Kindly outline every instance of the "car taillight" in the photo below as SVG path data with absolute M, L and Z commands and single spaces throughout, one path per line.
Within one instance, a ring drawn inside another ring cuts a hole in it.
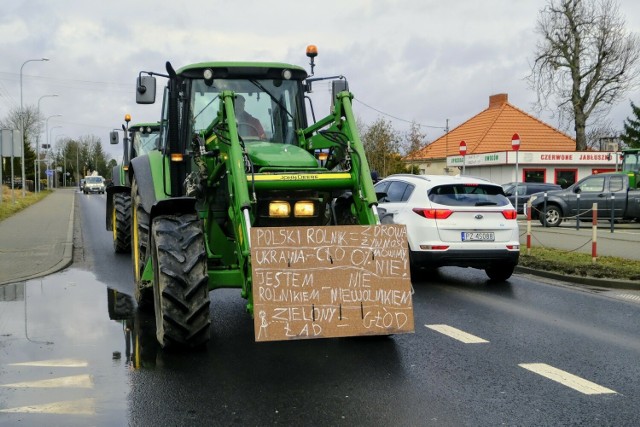
M 453 211 L 448 209 L 433 209 L 417 208 L 413 208 L 413 211 L 419 215 L 424 217 L 428 219 L 445 219 L 452 215 Z
M 506 220 L 513 220 L 517 219 L 517 214 L 516 210 L 503 210 L 502 213 Z

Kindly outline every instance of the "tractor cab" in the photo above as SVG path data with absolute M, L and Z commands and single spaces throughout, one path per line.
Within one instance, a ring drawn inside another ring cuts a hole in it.
M 627 149 L 622 151 L 622 171 L 629 175 L 630 185 L 631 188 L 637 188 L 640 180 L 640 149 Z

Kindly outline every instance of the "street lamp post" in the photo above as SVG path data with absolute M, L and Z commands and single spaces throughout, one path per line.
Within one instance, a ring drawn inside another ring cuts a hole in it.
M 49 128 L 48 135 L 47 143 L 48 147 L 50 156 L 52 152 L 51 143 L 50 145 L 51 139 L 51 131 L 52 131 L 57 128 L 62 128 L 62 126 L 55 126 L 50 129 Z M 53 187 L 55 185 L 55 181 L 49 179 L 49 174 L 48 176 L 48 187 L 49 189 Z M 48 169 L 50 166 L 50 160 L 46 163 L 48 164 Z M 55 174 L 52 175 L 55 176 Z
M 46 126 L 45 135 L 46 139 L 47 149 L 51 149 L 49 138 L 49 132 L 48 123 L 49 119 L 53 118 L 54 117 L 60 117 L 63 115 L 59 114 L 58 114 L 47 117 L 45 122 Z M 49 178 L 47 175 L 47 188 L 49 188 Z M 58 126 L 56 127 L 60 127 L 62 126 Z
M 66 187 L 66 162 L 67 146 L 65 145 L 62 150 L 63 156 L 63 187 Z M 58 142 L 62 137 L 66 137 L 65 133 L 60 135 L 56 135 L 54 139 L 54 141 L 57 148 L 58 146 Z
M 30 62 L 45 61 L 49 61 L 49 58 L 42 58 L 38 59 L 32 59 L 25 61 L 22 65 L 20 69 L 20 118 L 22 145 L 21 143 L 22 163 L 22 194 L 24 198 L 26 194 L 25 189 L 25 153 L 24 146 L 25 142 L 24 125 L 23 95 L 23 85 L 22 83 L 23 69 L 26 64 Z
M 39 141 L 40 133 L 39 131 L 36 137 L 36 157 L 37 161 L 35 163 L 35 176 L 38 178 L 35 178 L 36 182 L 35 183 L 35 191 L 38 192 L 40 191 L 40 177 L 41 173 L 40 162 L 40 145 Z M 43 98 L 48 97 L 58 97 L 58 94 L 47 94 L 49 95 L 44 95 L 39 98 L 38 103 L 38 119 L 40 116 L 40 103 Z

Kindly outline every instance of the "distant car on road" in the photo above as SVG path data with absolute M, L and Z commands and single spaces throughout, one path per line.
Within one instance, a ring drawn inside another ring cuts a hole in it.
M 518 195 L 517 210 L 519 214 L 525 212 L 524 208 L 532 194 L 540 192 L 559 190 L 563 189 L 559 184 L 545 183 L 521 182 L 517 184 L 517 193 Z M 505 193 L 511 204 L 515 206 L 516 192 L 516 182 L 511 182 L 502 185 Z
M 430 175 L 411 175 L 401 174 L 390 176 L 375 184 L 381 215 L 381 222 L 390 222 L 406 225 L 412 274 L 418 274 L 422 267 L 458 266 L 484 269 L 489 278 L 496 281 L 506 281 L 512 274 L 519 260 L 519 231 L 515 209 L 504 194 L 503 189 L 500 185 L 481 179 L 462 176 Z
M 95 193 L 104 194 L 105 190 L 105 184 L 103 176 L 85 176 L 85 182 L 83 190 L 84 194 Z

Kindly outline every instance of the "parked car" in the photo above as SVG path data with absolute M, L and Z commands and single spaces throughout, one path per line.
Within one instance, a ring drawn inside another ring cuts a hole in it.
M 548 192 L 546 200 L 543 193 L 537 193 L 531 196 L 532 206 L 532 219 L 539 219 L 542 225 L 550 227 L 559 226 L 564 219 L 570 218 L 575 220 L 578 215 L 583 219 L 588 221 L 593 219 L 592 209 L 594 202 L 597 206 L 597 215 L 598 219 L 628 221 L 640 219 L 640 189 L 635 188 L 630 181 L 629 175 L 617 172 L 589 175 L 566 189 Z
M 563 189 L 559 184 L 545 183 L 521 182 L 517 184 L 517 195 L 518 193 L 517 209 L 518 213 L 523 213 L 525 212 L 524 208 L 532 194 L 542 192 Z M 505 194 L 513 206 L 516 206 L 516 183 L 514 182 L 502 184 Z
M 375 185 L 382 221 L 407 225 L 411 271 L 415 275 L 424 267 L 431 268 L 445 266 L 454 266 L 484 269 L 489 278 L 496 281 L 506 281 L 512 274 L 519 260 L 519 233 L 516 211 L 505 195 L 502 186 L 482 179 L 460 176 L 411 175 L 400 174 L 387 177 Z

